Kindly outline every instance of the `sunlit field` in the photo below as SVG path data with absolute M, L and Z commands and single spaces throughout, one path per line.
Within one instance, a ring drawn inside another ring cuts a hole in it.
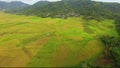
M 75 17 L 65 19 L 57 18 L 43 18 L 32 16 L 15 15 L 11 14 L 7 14 L 0 12 L 0 62 L 0 67 L 4 66 L 5 67 L 16 67 L 20 66 L 21 67 L 30 67 L 34 66 L 43 67 L 63 67 L 61 66 L 67 67 L 71 67 L 79 66 L 81 63 L 86 62 L 90 62 L 94 61 L 99 54 L 103 51 L 104 47 L 102 43 L 99 39 L 99 37 L 103 35 L 118 36 L 117 32 L 115 28 L 114 22 L 115 21 L 106 19 L 102 21 L 90 20 L 85 20 L 81 17 L 73 18 Z

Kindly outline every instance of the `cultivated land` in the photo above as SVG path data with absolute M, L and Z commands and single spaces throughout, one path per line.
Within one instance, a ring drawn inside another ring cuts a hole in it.
M 102 51 L 104 47 L 100 40 L 99 41 L 99 37 L 103 35 L 118 36 L 117 32 L 115 28 L 114 21 L 105 19 L 105 20 L 99 22 L 95 20 L 91 20 L 87 21 L 81 18 L 82 17 L 64 19 L 54 18 L 42 18 L 38 17 L 30 16 L 17 15 L 7 14 L 0 12 L 0 62 L 0 67 L 2 66 L 13 67 L 17 66 L 16 67 L 20 66 L 24 67 L 29 66 L 51 67 L 72 66 L 79 66 L 80 63 L 85 62 L 90 62 L 94 60 Z

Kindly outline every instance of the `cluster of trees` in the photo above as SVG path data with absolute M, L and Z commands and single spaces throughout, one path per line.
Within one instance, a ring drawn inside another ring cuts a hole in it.
M 55 17 L 62 18 L 73 17 L 82 16 L 86 19 L 101 19 L 105 18 L 114 19 L 115 17 L 120 15 L 120 4 L 118 3 L 111 3 L 97 2 L 89 0 L 62 0 L 60 1 L 54 2 L 44 1 L 40 1 L 36 3 L 35 4 L 25 8 L 18 10 L 19 11 L 14 11 L 12 10 L 12 13 L 22 14 L 29 15 L 34 15 L 42 17 L 53 17 L 57 18 Z M 11 11 L 7 11 L 10 12 L 11 12 Z
M 120 67 L 120 37 L 117 38 L 112 36 L 103 36 L 100 38 L 103 43 L 104 43 L 105 47 L 104 54 L 105 58 L 111 61 L 112 62 L 112 66 L 116 68 L 119 67 Z M 118 17 L 115 22 L 117 31 L 118 31 L 118 32 L 120 36 L 120 17 Z
M 104 58 L 110 61 L 111 63 L 112 61 L 112 66 L 115 67 L 119 67 L 120 65 L 120 37 L 118 38 L 117 38 L 110 36 L 104 36 L 102 37 L 101 38 L 101 39 L 105 46 L 104 54 Z
M 120 34 L 120 17 L 117 17 L 115 21 L 117 32 L 118 30 L 119 36 Z

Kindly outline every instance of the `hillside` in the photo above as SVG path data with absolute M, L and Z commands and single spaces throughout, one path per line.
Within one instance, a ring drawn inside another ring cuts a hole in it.
M 40 1 L 38 2 L 33 5 L 30 6 L 26 8 L 22 9 L 18 11 L 12 12 L 13 13 L 22 14 L 29 15 L 33 15 L 41 17 L 52 17 L 57 18 L 55 17 L 60 18 L 75 17 L 83 16 L 86 19 L 95 19 L 97 20 L 106 18 L 109 19 L 114 19 L 119 16 L 120 16 L 120 4 L 118 3 L 111 3 L 97 2 L 89 0 L 64 0 L 56 2 Z
M 28 5 L 29 7 L 29 5 L 19 1 L 15 1 L 9 2 L 0 1 L 0 10 L 4 11 L 7 10 L 14 10 L 27 7 Z
M 53 2 L 51 2 L 46 0 L 42 0 L 32 5 L 29 5 L 19 1 L 7 2 L 0 1 L 0 62 L 0 67 L 74 67 L 78 67 L 97 68 L 119 68 L 120 66 L 120 3 L 114 3 L 100 2 L 89 0 L 64 0 Z M 26 3 L 32 3 L 33 0 L 29 0 L 31 1 Z
M 81 18 L 83 17 L 70 17 L 66 19 L 56 18 L 43 18 L 32 16 L 15 15 L 11 14 L 0 13 L 0 59 L 3 62 L 0 62 L 0 67 L 46 67 L 71 67 L 84 66 L 84 62 L 89 63 L 93 61 L 100 55 L 104 48 L 103 44 L 102 43 L 99 39 L 100 36 L 104 35 L 108 35 L 118 37 L 118 34 L 115 27 L 114 20 L 105 19 L 102 21 L 100 21 L 100 22 L 93 19 L 94 20 L 87 20 Z

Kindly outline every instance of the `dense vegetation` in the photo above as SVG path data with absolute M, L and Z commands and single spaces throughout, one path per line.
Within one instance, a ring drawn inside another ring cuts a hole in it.
M 110 60 L 108 61 L 112 63 L 112 67 L 119 67 L 120 65 L 120 37 L 117 38 L 112 36 L 103 36 L 101 39 L 105 46 L 104 55 L 105 57 L 104 58 L 108 60 Z
M 101 37 L 101 39 L 105 46 L 104 53 L 105 59 L 109 60 L 112 64 L 111 65 L 111 66 L 116 68 L 119 67 L 120 67 L 120 37 L 108 36 L 110 35 Z M 120 34 L 120 18 L 117 18 L 115 21 L 117 32 L 118 30 L 119 36 Z
M 40 1 L 31 6 L 25 8 L 21 10 L 17 11 L 12 11 L 10 12 L 15 13 L 17 12 L 17 14 L 34 15 L 42 17 L 56 17 L 60 18 L 75 17 L 82 16 L 86 19 L 93 19 L 100 20 L 105 18 L 114 19 L 116 18 L 114 17 L 120 16 L 120 4 L 118 3 L 111 3 L 97 2 L 89 0 L 64 0 L 56 2 Z
M 85 62 L 81 64 L 78 66 L 84 67 L 83 66 L 82 64 L 86 64 L 87 67 L 98 68 L 110 67 L 111 68 L 119 68 L 120 66 L 120 35 L 119 36 L 111 36 L 110 34 L 106 35 L 108 34 L 101 36 L 100 39 L 104 45 L 104 49 L 102 53 L 100 55 L 95 61 L 91 63 Z M 119 26 L 120 22 L 120 18 L 119 17 L 117 18 L 116 19 L 114 23 L 116 25 L 116 29 L 118 32 L 120 34 L 120 24 Z
M 117 18 L 116 18 L 115 22 L 116 28 L 120 36 L 120 17 L 119 17 Z

